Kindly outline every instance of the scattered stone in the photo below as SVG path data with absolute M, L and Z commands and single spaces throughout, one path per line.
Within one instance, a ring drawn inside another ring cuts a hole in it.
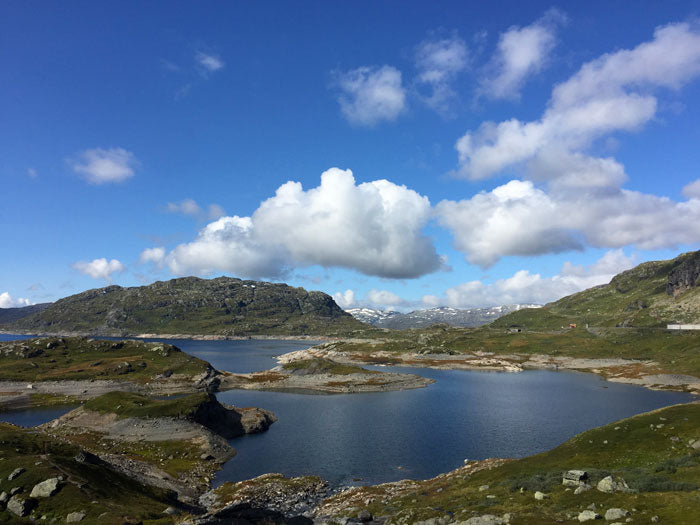
M 651 518 L 651 522 L 653 522 L 655 523 L 660 521 L 659 517 L 660 516 L 656 515 Z
M 626 492 L 631 492 L 627 484 L 621 477 L 619 481 L 615 481 L 612 476 L 607 476 L 597 483 L 597 490 L 605 493 Z
M 179 510 L 174 507 L 170 506 L 163 511 L 163 514 L 168 515 L 170 516 L 179 514 Z
M 10 473 L 7 479 L 10 481 L 15 479 L 24 472 L 26 471 L 26 469 L 22 467 L 18 467 Z
M 602 519 L 602 517 L 594 511 L 590 510 L 585 510 L 578 514 L 578 521 L 580 522 L 584 522 L 586 521 Z
M 574 494 L 577 495 L 592 489 L 592 486 L 586 483 L 584 483 L 578 487 L 574 490 Z
M 57 493 L 60 487 L 60 483 L 58 478 L 50 478 L 34 486 L 30 494 L 30 497 L 35 498 L 40 497 L 44 498 L 46 497 L 50 497 Z
M 479 491 L 481 492 L 485 491 L 489 489 L 489 485 L 483 485 L 479 487 Z
M 25 497 L 18 495 L 13 495 L 9 500 L 7 504 L 7 510 L 20 517 L 27 516 L 36 505 L 35 501 Z
M 17 487 L 15 487 L 11 488 L 10 492 L 10 496 L 14 496 L 14 495 L 22 493 L 24 491 L 23 487 L 19 486 Z
M 214 458 L 215 457 L 210 454 L 206 453 L 202 453 L 204 454 L 201 454 L 200 459 L 207 461 L 213 460 Z
M 588 472 L 581 470 L 570 470 L 563 474 L 562 484 L 566 486 L 579 486 L 584 484 L 588 478 Z
M 73 512 L 67 515 L 66 520 L 67 523 L 73 523 L 82 521 L 85 518 L 86 514 L 84 511 L 79 511 L 77 512 Z
M 534 498 L 537 500 L 543 500 L 549 497 L 548 496 L 548 495 L 539 491 L 536 491 L 534 495 Z
M 469 518 L 465 521 L 458 522 L 453 525 L 502 525 L 510 523 L 510 514 L 504 514 L 503 517 L 488 514 L 486 515 L 478 516 Z
M 6 504 L 10 497 L 6 491 L 2 491 L 4 492 L 0 493 L 0 504 Z
M 372 521 L 372 514 L 366 509 L 364 509 L 359 512 L 357 517 L 360 521 L 364 523 Z
M 610 521 L 621 519 L 630 516 L 630 512 L 624 509 L 618 508 L 611 508 L 606 511 L 605 516 L 605 520 Z

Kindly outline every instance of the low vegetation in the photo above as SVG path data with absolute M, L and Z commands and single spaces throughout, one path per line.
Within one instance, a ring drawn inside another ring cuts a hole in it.
M 131 523 L 158 524 L 172 523 L 173 519 L 162 514 L 165 508 L 176 503 L 172 492 L 141 484 L 117 472 L 101 461 L 86 460 L 79 447 L 60 441 L 31 429 L 25 429 L 0 422 L 0 491 L 10 492 L 11 488 L 22 487 L 22 497 L 29 497 L 34 486 L 48 478 L 62 477 L 59 490 L 53 497 L 31 498 L 36 507 L 30 516 L 21 518 L 7 510 L 0 511 L 0 523 L 34 523 L 43 515 L 49 523 L 55 518 L 59 522 L 65 522 L 68 514 L 75 512 L 85 512 L 84 523 L 117 524 Z M 18 468 L 25 470 L 13 480 L 8 480 L 8 475 Z
M 147 382 L 159 375 L 169 376 L 179 374 L 187 376 L 194 376 L 208 371 L 211 367 L 208 363 L 183 352 L 173 345 L 130 340 L 124 341 L 112 341 L 88 339 L 79 337 L 56 337 L 0 342 L 0 380 L 32 382 L 58 380 L 112 379 L 136 382 Z
M 118 419 L 134 417 L 139 418 L 150 418 L 165 417 L 186 418 L 194 415 L 203 403 L 212 402 L 213 395 L 204 392 L 175 397 L 170 399 L 157 399 L 140 394 L 121 392 L 111 392 L 85 402 L 82 408 L 101 413 L 111 413 L 116 414 Z
M 300 372 L 311 374 L 346 375 L 355 374 L 377 374 L 380 372 L 372 371 L 354 365 L 342 364 L 328 359 L 318 358 L 291 361 L 283 365 L 284 370 L 291 373 Z

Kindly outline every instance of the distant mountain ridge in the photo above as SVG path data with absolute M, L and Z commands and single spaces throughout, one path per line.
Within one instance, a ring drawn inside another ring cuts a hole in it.
M 262 335 L 324 335 L 343 334 L 367 327 L 342 310 L 329 295 L 318 291 L 311 291 L 282 284 L 223 277 L 208 280 L 194 277 L 185 277 L 138 287 L 111 286 L 90 290 L 58 300 L 43 310 L 3 325 L 3 329 L 14 329 L 37 334 L 60 333 L 74 333 L 123 336 L 148 333 L 235 336 Z
M 0 325 L 13 322 L 38 312 L 42 311 L 53 303 L 41 303 L 22 307 L 0 308 Z
M 457 327 L 475 327 L 487 324 L 511 312 L 526 308 L 540 308 L 542 305 L 532 304 L 512 304 L 483 308 L 459 309 L 448 307 L 439 307 L 403 313 L 392 311 L 385 311 L 368 308 L 356 308 L 345 310 L 359 320 L 379 328 L 400 329 L 423 328 L 431 325 L 444 323 Z

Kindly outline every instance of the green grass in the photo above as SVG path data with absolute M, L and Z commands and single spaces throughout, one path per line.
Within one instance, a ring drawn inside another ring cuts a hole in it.
M 204 361 L 186 354 L 173 345 L 129 340 L 125 341 L 113 341 L 97 340 L 75 337 L 42 338 L 4 342 L 0 342 L 0 380 L 32 382 L 54 380 L 116 379 L 143 383 L 153 380 L 155 376 L 166 373 L 192 376 L 207 371 L 210 365 Z
M 211 394 L 205 392 L 161 400 L 152 398 L 141 394 L 121 392 L 110 392 L 85 402 L 83 408 L 101 413 L 115 413 L 119 419 L 134 417 L 139 418 L 175 417 L 184 418 L 193 415 L 203 403 L 215 401 L 215 397 Z
M 688 444 L 688 440 L 700 438 L 700 404 L 687 404 L 674 406 L 640 415 L 582 433 L 553 450 L 523 459 L 510 461 L 498 467 L 482 470 L 470 476 L 461 475 L 459 470 L 447 475 L 423 482 L 405 494 L 391 497 L 382 486 L 370 487 L 360 498 L 371 497 L 374 501 L 366 506 L 374 516 L 391 515 L 393 524 L 400 516 L 410 521 L 450 515 L 456 519 L 465 520 L 473 515 L 510 513 L 516 517 L 515 522 L 528 524 L 551 523 L 573 517 L 592 503 L 596 503 L 599 513 L 604 514 L 606 508 L 638 509 L 633 514 L 634 522 L 648 522 L 652 516 L 658 515 L 663 523 L 692 524 L 700 513 L 700 456 Z M 582 469 L 588 472 L 594 485 L 605 476 L 621 477 L 637 492 L 628 494 L 605 494 L 594 489 L 576 496 L 562 485 L 562 474 L 569 469 Z M 549 498 L 537 502 L 532 495 L 537 490 L 547 493 Z M 478 491 L 482 485 L 489 485 L 488 491 Z
M 84 510 L 88 515 L 81 523 L 105 525 L 142 522 L 146 524 L 158 524 L 173 523 L 172 518 L 164 517 L 162 511 L 168 506 L 174 504 L 173 495 L 167 491 L 143 485 L 114 471 L 103 464 L 90 464 L 80 463 L 74 459 L 81 449 L 32 430 L 20 428 L 0 422 L 0 490 L 8 491 L 13 487 L 21 486 L 27 496 L 34 485 L 51 477 L 65 476 L 66 482 L 54 497 L 37 499 L 36 517 L 46 515 L 49 523 L 54 517 L 59 522 L 65 522 L 65 516 L 71 512 Z M 6 511 L 0 511 L 0 523 L 33 523 L 28 519 L 22 519 Z M 27 470 L 12 482 L 7 480 L 8 474 L 20 466 Z
M 319 374 L 342 375 L 359 374 L 376 374 L 377 372 L 368 370 L 358 366 L 338 363 L 328 359 L 318 358 L 296 360 L 283 365 L 284 369 L 291 372 L 301 370 L 306 370 L 310 373 Z

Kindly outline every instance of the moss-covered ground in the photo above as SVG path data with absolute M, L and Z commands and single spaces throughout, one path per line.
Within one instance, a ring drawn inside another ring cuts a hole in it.
M 215 399 L 212 394 L 202 392 L 165 399 L 158 399 L 140 394 L 123 392 L 111 392 L 86 401 L 83 408 L 101 413 L 115 413 L 118 419 L 133 417 L 139 418 L 174 417 L 187 417 L 195 413 L 201 404 Z
M 289 372 L 304 370 L 314 374 L 346 375 L 355 374 L 377 374 L 378 372 L 368 370 L 358 366 L 339 363 L 328 359 L 320 358 L 310 358 L 312 359 L 295 360 L 283 365 L 283 369 Z
M 144 383 L 153 380 L 154 376 L 180 374 L 192 377 L 209 369 L 209 363 L 189 355 L 172 345 L 131 340 L 121 341 L 110 341 L 89 339 L 77 337 L 41 338 L 16 341 L 0 342 L 0 380 L 36 382 L 40 381 L 59 380 L 112 379 Z

